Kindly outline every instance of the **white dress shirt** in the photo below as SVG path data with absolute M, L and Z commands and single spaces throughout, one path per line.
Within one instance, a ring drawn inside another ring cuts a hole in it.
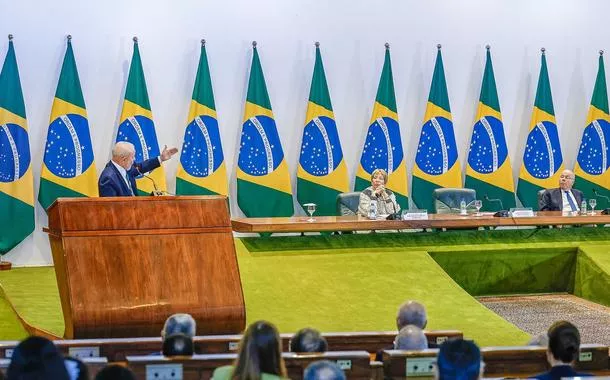
M 562 196 L 562 211 L 581 211 L 578 204 L 571 190 L 567 190 L 567 194 L 565 190 L 561 190 Z M 568 197 L 570 197 L 577 209 L 573 210 L 572 209 L 568 200 Z

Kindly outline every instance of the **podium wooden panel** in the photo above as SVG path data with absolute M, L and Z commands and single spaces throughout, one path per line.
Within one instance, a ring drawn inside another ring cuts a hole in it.
M 158 336 L 168 315 L 182 312 L 191 314 L 196 321 L 198 334 L 224 334 L 241 332 L 245 324 L 245 309 L 226 196 L 186 196 L 177 197 L 59 198 L 49 209 L 49 227 L 45 229 L 49 235 L 64 317 L 66 338 L 97 338 Z

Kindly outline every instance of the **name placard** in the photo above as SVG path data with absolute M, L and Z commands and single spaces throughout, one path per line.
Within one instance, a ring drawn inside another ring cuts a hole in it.
M 515 218 L 524 217 L 533 217 L 535 216 L 534 212 L 532 208 L 511 208 L 510 210 L 511 216 Z
M 406 211 L 403 215 L 403 220 L 428 220 L 428 214 L 427 210 L 423 209 L 416 209 L 414 210 L 410 210 Z

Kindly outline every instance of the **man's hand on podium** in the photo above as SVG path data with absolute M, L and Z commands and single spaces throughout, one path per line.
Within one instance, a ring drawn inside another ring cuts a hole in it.
M 172 156 L 178 152 L 178 149 L 174 147 L 173 147 L 169 149 L 168 150 L 167 145 L 165 145 L 163 150 L 161 153 L 160 157 L 162 162 L 165 161 L 169 160 Z

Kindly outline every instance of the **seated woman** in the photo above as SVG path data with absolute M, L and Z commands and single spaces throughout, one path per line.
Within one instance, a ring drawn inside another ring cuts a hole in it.
M 286 371 L 284 362 L 281 353 L 281 342 L 279 334 L 275 326 L 269 322 L 263 321 L 259 321 L 250 325 L 245 332 L 239 346 L 238 355 L 234 365 L 220 367 L 215 370 L 212 377 L 213 380 L 227 380 L 232 379 L 247 380 L 251 379 L 272 380 L 286 378 Z
M 393 192 L 385 187 L 385 185 L 388 179 L 388 175 L 386 171 L 382 169 L 375 169 L 371 176 L 371 186 L 363 190 L 360 195 L 358 214 L 362 216 L 368 216 L 371 203 L 374 202 L 377 204 L 377 215 L 385 215 L 394 214 L 400 211 L 400 207 Z
M 578 330 L 572 323 L 565 321 L 557 321 L 548 329 L 548 337 L 547 360 L 551 367 L 550 371 L 535 376 L 536 379 L 551 380 L 558 380 L 565 377 L 578 377 L 591 376 L 590 374 L 580 373 L 576 372 L 572 367 L 579 355 L 580 343 L 580 335 Z

